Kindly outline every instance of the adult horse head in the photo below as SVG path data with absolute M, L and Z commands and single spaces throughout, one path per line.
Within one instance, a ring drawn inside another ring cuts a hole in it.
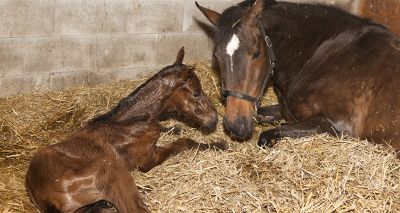
M 236 139 L 241 141 L 247 139 L 251 136 L 254 126 L 254 121 L 253 117 L 256 113 L 259 100 L 263 94 L 273 69 L 275 58 L 270 40 L 260 22 L 259 19 L 264 6 L 264 1 L 245 1 L 236 6 L 227 9 L 221 14 L 201 6 L 196 2 L 197 6 L 208 19 L 215 27 L 215 33 L 213 38 L 215 46 L 213 54 L 218 63 L 221 72 L 222 80 L 222 89 L 221 94 L 226 97 L 226 109 L 224 119 L 224 125 L 227 131 Z

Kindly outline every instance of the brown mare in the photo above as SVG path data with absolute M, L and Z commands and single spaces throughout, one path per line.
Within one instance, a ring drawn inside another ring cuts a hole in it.
M 182 64 L 184 54 L 183 47 L 179 52 L 175 63 L 163 69 L 123 100 L 111 111 L 92 120 L 82 129 L 62 142 L 49 146 L 38 151 L 34 156 L 29 166 L 26 178 L 26 185 L 28 193 L 32 201 L 41 212 L 92 212 L 117 210 L 125 213 L 150 212 L 139 195 L 137 187 L 129 171 L 136 169 L 142 172 L 146 172 L 160 164 L 172 155 L 185 150 L 198 148 L 202 150 L 212 147 L 226 149 L 226 143 L 201 144 L 186 138 L 181 138 L 164 147 L 155 146 L 163 128 L 159 124 L 160 116 L 173 112 L 177 112 L 187 116 L 203 128 L 211 130 L 216 127 L 217 119 L 216 110 L 202 90 L 199 79 L 194 72 L 194 68 Z M 113 205 L 113 209 L 104 209 Z
M 196 4 L 202 12 L 215 27 L 214 38 L 215 45 L 214 54 L 220 68 L 225 89 L 224 93 L 227 97 L 224 124 L 233 137 L 244 140 L 250 137 L 254 126 L 253 115 L 257 113 L 263 117 L 265 122 L 272 122 L 284 118 L 287 124 L 263 132 L 260 136 L 258 144 L 271 146 L 275 141 L 285 137 L 301 137 L 318 133 L 343 134 L 380 143 L 390 143 L 395 149 L 400 150 L 400 40 L 386 28 L 370 20 L 354 16 L 339 9 L 329 6 L 298 3 L 280 2 L 273 0 L 248 0 L 227 9 L 221 14 Z M 257 97 L 263 94 L 263 83 L 270 80 L 280 104 L 261 108 L 257 104 Z M 275 69 L 273 71 L 274 57 L 274 50 L 277 58 Z

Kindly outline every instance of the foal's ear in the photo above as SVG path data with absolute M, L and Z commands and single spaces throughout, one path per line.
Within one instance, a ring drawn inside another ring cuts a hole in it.
M 185 47 L 181 47 L 181 48 L 177 54 L 176 61 L 175 60 L 174 65 L 181 65 L 183 61 L 185 53 L 184 48 Z
M 187 67 L 187 68 L 182 70 L 179 74 L 180 79 L 181 79 L 186 82 L 194 73 L 195 68 L 194 66 L 192 67 Z
M 251 7 L 247 13 L 244 18 L 249 21 L 254 20 L 259 18 L 263 10 L 264 6 L 264 0 L 256 0 L 254 4 Z
M 222 15 L 217 12 L 206 8 L 199 5 L 197 1 L 195 1 L 195 3 L 197 7 L 205 16 L 214 26 L 216 26 L 220 18 L 220 16 Z

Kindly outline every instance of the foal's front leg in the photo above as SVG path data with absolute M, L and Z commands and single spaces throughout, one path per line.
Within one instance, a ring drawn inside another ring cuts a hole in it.
M 280 126 L 282 127 L 278 127 L 262 132 L 259 137 L 258 145 L 262 147 L 264 146 L 271 147 L 279 140 L 285 137 L 297 138 L 314 135 L 315 134 L 327 133 L 334 136 L 340 132 L 333 127 L 331 123 L 326 117 L 322 116 L 316 116 L 297 123 L 291 123 Z
M 208 144 L 199 143 L 187 138 L 180 138 L 175 141 L 167 145 L 162 147 L 154 146 L 154 149 L 152 155 L 152 159 L 145 165 L 140 166 L 139 169 L 142 172 L 146 172 L 150 170 L 156 166 L 161 164 L 171 156 L 183 151 L 193 149 L 206 150 L 210 148 L 214 148 L 222 150 L 226 150 L 228 148 L 228 144 L 225 142 L 216 142 Z
M 275 104 L 277 105 L 273 105 L 262 107 L 258 107 L 257 110 L 257 114 L 256 119 L 258 123 L 267 124 L 273 124 L 280 121 L 281 120 L 283 120 L 283 118 L 280 111 L 280 107 L 279 104 Z

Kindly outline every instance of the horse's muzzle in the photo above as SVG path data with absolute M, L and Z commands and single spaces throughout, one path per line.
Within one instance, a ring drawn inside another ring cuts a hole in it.
M 232 138 L 240 142 L 250 139 L 252 135 L 253 130 L 254 126 L 254 123 L 252 119 L 247 119 L 244 117 L 239 117 L 232 122 L 225 118 L 224 119 L 224 126 L 225 128 L 229 133 Z

